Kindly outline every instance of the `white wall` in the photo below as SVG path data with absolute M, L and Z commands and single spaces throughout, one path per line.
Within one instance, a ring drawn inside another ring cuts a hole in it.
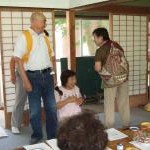
M 38 7 L 43 8 L 60 8 L 62 9 L 69 8 L 69 1 L 71 0 L 0 0 L 0 6 L 21 7 L 35 7 L 33 8 L 37 7 L 40 8 Z
M 107 1 L 109 0 L 70 0 L 70 8 L 81 6 L 82 6 L 95 3 Z
M 66 9 L 75 7 L 80 6 L 88 5 L 89 4 L 101 2 L 105 1 L 109 1 L 107 0 L 0 0 L 0 6 L 18 7 L 32 7 L 36 8 L 34 7 L 47 8 L 53 8 Z

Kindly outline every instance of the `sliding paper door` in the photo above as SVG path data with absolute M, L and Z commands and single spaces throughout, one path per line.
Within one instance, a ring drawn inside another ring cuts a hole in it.
M 139 101 L 138 103 L 144 104 L 147 99 L 147 44 L 147 16 L 127 15 L 115 14 L 111 14 L 110 17 L 111 29 L 111 33 L 113 40 L 118 42 L 123 48 L 127 59 L 129 63 L 129 94 L 131 99 L 134 99 L 131 103 L 136 100 Z

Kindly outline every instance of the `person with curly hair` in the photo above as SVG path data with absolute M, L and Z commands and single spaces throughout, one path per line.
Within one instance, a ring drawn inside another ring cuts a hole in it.
M 107 145 L 108 139 L 108 137 L 104 127 L 100 120 L 98 120 L 92 112 L 87 111 L 85 112 L 84 112 L 66 119 L 63 122 L 62 121 L 58 130 L 57 138 L 58 142 L 58 147 L 62 150 L 105 150 Z

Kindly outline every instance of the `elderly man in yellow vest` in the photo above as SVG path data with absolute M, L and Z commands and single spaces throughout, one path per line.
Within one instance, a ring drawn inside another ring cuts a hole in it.
M 12 83 L 15 84 L 15 88 L 16 88 L 15 94 L 16 98 L 15 97 L 15 102 L 12 113 L 11 120 L 11 125 L 12 133 L 17 134 L 21 133 L 20 132 L 21 125 L 22 119 L 22 117 L 24 110 L 25 103 L 27 99 L 27 94 L 26 90 L 28 90 L 23 87 L 23 83 L 20 75 L 19 70 L 17 67 L 17 64 L 15 64 L 15 57 L 12 57 L 10 63 L 11 80 Z M 28 37 L 26 36 L 31 36 L 28 33 L 28 31 L 24 31 L 24 34 L 27 39 Z M 44 32 L 47 37 L 47 42 L 48 40 L 49 34 L 45 29 Z M 31 45 L 30 47 L 32 47 L 32 43 L 32 41 L 27 41 L 29 42 L 28 45 Z
M 41 98 L 42 98 L 44 106 L 44 108 L 46 116 L 46 125 L 47 139 L 50 139 L 55 138 L 56 134 L 57 126 L 57 121 L 56 104 L 54 94 L 54 83 L 53 76 L 51 75 L 54 59 L 54 53 L 50 47 L 50 43 L 48 38 L 45 36 L 44 31 L 46 20 L 45 16 L 41 13 L 36 12 L 38 13 L 33 13 L 31 17 L 31 26 L 28 30 L 23 32 L 23 33 L 18 39 L 15 45 L 14 53 L 14 57 L 15 57 L 19 66 L 19 62 L 22 62 L 23 66 L 23 68 L 19 67 L 24 86 L 27 91 L 28 95 L 30 114 L 30 119 L 33 132 L 31 136 L 31 144 L 34 144 L 40 141 L 43 137 L 42 131 L 41 116 Z

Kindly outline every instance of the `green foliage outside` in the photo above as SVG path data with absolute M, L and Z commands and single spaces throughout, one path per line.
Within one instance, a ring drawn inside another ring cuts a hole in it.
M 75 28 L 77 33 L 80 33 L 80 35 L 76 35 L 76 47 L 79 48 L 81 47 L 82 52 L 83 50 L 83 44 L 87 44 L 89 50 L 89 54 L 92 55 L 95 51 L 96 47 L 95 44 L 92 39 L 92 32 L 95 28 L 100 27 L 104 27 L 108 29 L 109 31 L 109 20 L 89 20 L 84 19 L 80 20 L 78 19 L 76 20 L 76 24 Z M 59 18 L 55 19 L 55 27 L 57 31 L 57 28 L 61 29 L 63 36 L 63 37 L 67 36 L 66 21 L 66 19 L 64 18 Z M 82 31 L 82 36 L 81 38 L 79 37 L 81 34 Z M 79 44 L 81 43 L 82 45 Z

